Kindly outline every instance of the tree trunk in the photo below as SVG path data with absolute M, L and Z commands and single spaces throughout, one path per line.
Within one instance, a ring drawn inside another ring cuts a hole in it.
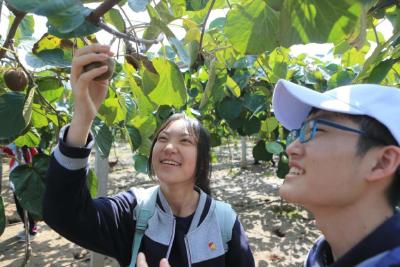
M 247 143 L 246 145 L 247 138 L 246 136 L 242 136 L 240 140 L 241 140 L 241 158 L 240 167 L 242 168 L 246 168 L 247 166 Z

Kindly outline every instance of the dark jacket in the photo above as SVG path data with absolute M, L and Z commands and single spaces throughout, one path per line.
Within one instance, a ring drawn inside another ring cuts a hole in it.
M 334 262 L 330 246 L 323 236 L 318 239 L 314 244 L 308 255 L 304 267 L 323 267 L 327 266 L 332 267 L 347 267 L 351 266 L 364 267 L 400 267 L 400 214 L 396 213 L 362 240 L 344 255 L 335 261 Z
M 121 266 L 126 266 L 130 263 L 135 227 L 134 211 L 137 203 L 133 189 L 110 197 L 103 197 L 92 199 L 86 184 L 86 178 L 88 171 L 88 158 L 93 144 L 92 137 L 89 137 L 86 147 L 82 148 L 67 147 L 63 140 L 65 131 L 62 131 L 62 137 L 58 145 L 53 152 L 46 178 L 46 190 L 43 205 L 43 214 L 45 222 L 52 228 L 60 234 L 78 245 L 117 259 Z M 165 236 L 166 232 L 161 230 L 157 236 L 157 230 L 160 226 L 151 225 L 151 220 L 142 240 L 140 250 L 145 253 L 150 267 L 158 267 L 161 258 L 168 256 L 171 266 L 176 267 L 192 266 L 197 267 L 216 267 L 226 266 L 249 267 L 256 266 L 243 228 L 237 218 L 232 231 L 232 239 L 228 243 L 228 251 L 221 250 L 212 243 L 207 243 L 207 238 L 200 239 L 194 250 L 198 255 L 188 255 L 185 237 L 188 233 L 190 228 L 199 228 L 209 221 L 207 219 L 211 213 L 212 203 L 211 197 L 205 196 L 202 206 L 191 216 L 184 218 L 174 217 L 173 235 Z M 157 203 L 160 210 L 165 212 L 166 206 L 159 196 Z M 213 237 L 212 231 L 213 227 L 209 225 L 209 233 L 203 235 Z M 197 222 L 196 226 L 191 225 Z

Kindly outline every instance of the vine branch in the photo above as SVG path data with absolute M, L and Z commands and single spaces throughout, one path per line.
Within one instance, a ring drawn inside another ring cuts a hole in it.
M 100 21 L 97 25 L 97 26 L 106 31 L 114 35 L 119 38 L 137 43 L 151 44 L 155 44 L 159 43 L 162 39 L 162 37 L 157 38 L 159 39 L 151 40 L 143 39 L 132 36 L 128 34 L 122 33 L 118 31 L 113 29 L 103 22 Z
M 4 58 L 4 57 L 6 54 L 7 49 L 12 43 L 17 30 L 21 22 L 25 16 L 26 14 L 26 12 L 22 12 L 17 10 L 8 4 L 6 0 L 6 5 L 9 10 L 13 13 L 15 17 L 13 22 L 8 33 L 5 41 L 3 45 L 0 49 L 0 59 Z
M 96 25 L 100 22 L 102 16 L 110 10 L 114 6 L 120 2 L 122 0 L 105 0 L 85 19 Z
M 102 29 L 117 37 L 125 40 L 132 41 L 138 43 L 151 44 L 155 44 L 160 42 L 161 41 L 157 39 L 155 40 L 147 40 L 138 38 L 125 33 L 123 33 L 113 29 L 105 23 L 101 19 L 104 14 L 108 12 L 111 8 L 120 2 L 122 0 L 106 0 L 95 9 L 86 19 L 88 21 Z
M 199 52 L 201 51 L 204 37 L 205 30 L 207 21 L 209 17 L 214 5 L 216 1 L 217 0 L 212 0 L 212 4 L 211 2 L 210 7 L 205 17 L 204 21 L 202 25 L 203 28 L 202 29 L 200 40 L 199 47 Z

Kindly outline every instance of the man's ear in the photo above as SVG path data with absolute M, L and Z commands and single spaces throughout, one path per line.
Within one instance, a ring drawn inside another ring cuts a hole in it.
M 367 180 L 372 181 L 376 181 L 384 178 L 393 176 L 398 168 L 400 167 L 400 147 L 392 145 L 390 146 L 386 146 L 381 148 L 374 152 L 375 157 L 375 163 L 367 179 Z

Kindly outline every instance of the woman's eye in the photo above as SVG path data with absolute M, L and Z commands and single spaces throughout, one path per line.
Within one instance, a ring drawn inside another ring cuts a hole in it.
M 192 144 L 192 141 L 189 139 L 182 139 L 183 144 L 184 143 L 187 143 Z
M 159 141 L 164 141 L 168 139 L 164 136 L 160 136 L 156 139 Z

